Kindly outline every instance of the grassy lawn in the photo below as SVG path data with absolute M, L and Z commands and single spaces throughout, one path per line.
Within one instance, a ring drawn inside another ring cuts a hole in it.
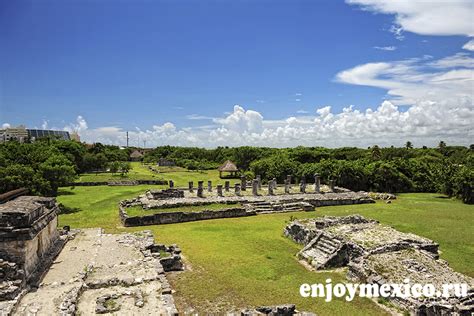
M 109 232 L 151 229 L 160 243 L 177 243 L 182 249 L 193 270 L 174 275 L 172 283 L 177 292 L 175 296 L 179 306 L 191 306 L 206 312 L 216 311 L 219 306 L 226 308 L 287 303 L 295 303 L 300 310 L 313 311 L 321 315 L 378 315 L 383 312 L 370 301 L 361 299 L 349 303 L 341 300 L 326 303 L 321 299 L 301 298 L 298 291 L 300 283 L 324 282 L 329 277 L 335 282 L 345 280 L 345 273 L 317 273 L 308 271 L 296 261 L 294 256 L 301 247 L 282 235 L 283 228 L 291 218 L 305 218 L 326 215 L 344 215 L 357 213 L 380 221 L 401 231 L 414 233 L 440 242 L 441 257 L 449 262 L 455 270 L 474 277 L 474 235 L 472 231 L 474 220 L 474 206 L 465 204 L 433 194 L 403 194 L 391 204 L 380 202 L 375 204 L 318 208 L 316 212 L 302 212 L 261 215 L 250 217 L 223 219 L 155 226 L 131 228 L 127 229 L 120 227 L 117 210 L 118 201 L 141 193 L 150 186 L 134 187 L 89 187 L 63 188 L 58 200 L 67 206 L 80 208 L 79 212 L 60 216 L 60 225 L 69 225 L 73 227 L 103 227 Z
M 74 228 L 85 227 L 101 227 L 109 231 L 117 231 L 121 225 L 118 216 L 118 204 L 121 200 L 135 197 L 149 189 L 165 188 L 161 186 L 139 185 L 141 186 L 101 186 L 68 188 L 60 188 L 57 200 L 66 206 L 72 208 L 77 208 L 79 211 L 69 214 L 64 214 L 59 217 L 59 226 L 69 225 Z
M 201 180 L 205 182 L 205 186 L 207 186 L 207 181 L 211 180 L 214 186 L 218 184 L 223 184 L 227 179 L 220 179 L 218 170 L 191 171 L 180 167 L 161 167 L 155 166 L 153 167 L 161 172 L 157 173 L 150 171 L 147 165 L 143 165 L 139 162 L 131 162 L 131 169 L 128 174 L 123 177 L 119 174 L 105 173 L 81 174 L 76 182 L 114 181 L 127 180 L 147 180 L 151 179 L 172 180 L 175 182 L 175 186 L 182 187 L 188 187 L 188 181 L 194 181 L 194 186 L 197 187 L 197 181 Z M 237 179 L 228 179 L 232 184 L 241 181 Z
M 140 162 L 131 162 L 131 169 L 127 175 L 122 176 L 118 173 L 114 174 L 110 173 L 99 173 L 81 174 L 76 182 L 84 182 L 107 181 L 133 180 L 139 180 L 162 179 L 158 173 L 154 173 L 147 168 L 147 166 L 143 166 Z
M 212 203 L 214 204 L 203 205 L 187 206 L 183 207 L 167 208 L 153 209 L 145 210 L 140 206 L 136 206 L 130 207 L 126 209 L 128 216 L 132 217 L 133 216 L 142 216 L 155 214 L 159 213 L 180 212 L 197 212 L 205 210 L 210 210 L 212 211 L 225 209 L 230 208 L 239 207 L 243 206 L 239 203 L 232 204 L 216 203 Z

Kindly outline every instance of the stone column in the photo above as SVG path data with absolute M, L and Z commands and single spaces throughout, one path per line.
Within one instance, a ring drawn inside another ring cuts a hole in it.
M 241 189 L 242 191 L 246 191 L 246 176 L 241 176 Z
M 258 196 L 258 183 L 259 183 L 258 179 L 254 179 L 252 183 L 252 193 L 254 196 Z
M 198 185 L 197 194 L 198 197 L 203 197 L 203 185 L 204 181 L 198 181 Z
M 273 178 L 272 181 L 274 191 L 277 187 L 277 182 L 276 178 Z
M 174 184 L 173 180 L 169 180 L 169 188 L 174 188 Z
M 291 177 L 291 175 L 287 175 L 287 178 L 286 178 L 288 182 L 289 187 L 291 188 L 292 175 Z
M 229 192 L 230 188 L 230 181 L 225 181 L 225 185 L 224 185 L 226 193 L 227 192 Z
M 208 192 L 212 192 L 212 181 L 209 180 L 208 183 Z
M 192 193 L 193 193 L 193 181 L 189 181 L 188 184 L 189 192 Z
M 273 186 L 273 180 L 269 180 L 271 181 L 268 181 L 268 195 L 274 195 Z
M 259 175 L 257 175 L 256 178 L 258 182 L 258 190 L 261 190 L 262 186 L 261 176 Z
M 331 179 L 330 181 L 329 179 L 330 188 L 331 192 L 335 192 L 335 180 Z
M 300 193 L 305 193 L 306 189 L 306 181 L 303 179 L 302 178 L 300 185 Z
M 315 173 L 317 174 L 314 174 L 315 184 L 315 191 L 316 193 L 320 193 L 320 178 L 319 174 Z
M 223 195 L 223 189 L 222 191 L 223 186 L 222 185 L 218 185 L 216 186 L 217 190 L 217 195 L 220 197 L 224 196 Z
M 234 187 L 235 191 L 235 195 L 238 196 L 242 195 L 241 194 L 241 185 L 236 183 Z
M 284 182 L 285 187 L 284 191 L 285 189 L 285 194 L 289 194 L 290 192 L 290 188 L 289 183 L 287 179 L 285 179 Z

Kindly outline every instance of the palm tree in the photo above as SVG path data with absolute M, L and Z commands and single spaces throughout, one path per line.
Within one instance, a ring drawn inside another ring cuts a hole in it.
M 413 147 L 413 146 L 412 142 L 408 141 L 407 140 L 405 147 L 407 149 L 412 149 Z

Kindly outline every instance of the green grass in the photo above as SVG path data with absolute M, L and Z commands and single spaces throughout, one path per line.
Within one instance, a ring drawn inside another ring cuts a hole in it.
M 101 227 L 109 231 L 117 231 L 121 226 L 118 216 L 118 204 L 121 200 L 135 197 L 149 189 L 165 188 L 163 186 L 138 185 L 140 186 L 103 186 L 64 188 L 60 188 L 57 201 L 76 211 L 69 214 L 60 215 L 59 220 L 59 226 L 69 225 L 74 228 L 77 227 Z
M 109 181 L 132 180 L 156 180 L 161 179 L 160 174 L 154 173 L 147 168 L 148 167 L 143 165 L 139 162 L 131 162 L 131 170 L 127 174 L 122 177 L 119 173 L 114 174 L 110 173 L 95 173 L 81 174 L 76 182 L 90 182 Z
M 147 186 L 134 187 L 77 187 L 73 190 L 66 188 L 61 189 L 58 200 L 67 206 L 80 208 L 79 212 L 60 216 L 60 225 L 70 225 L 74 227 L 102 227 L 111 232 L 151 229 L 159 242 L 168 244 L 177 243 L 193 269 L 173 276 L 172 283 L 179 306 L 189 305 L 206 312 L 216 311 L 216 305 L 226 308 L 289 303 L 295 303 L 300 310 L 313 311 L 321 315 L 377 315 L 383 313 L 373 302 L 361 299 L 349 303 L 341 300 L 326 303 L 321 299 L 301 298 L 298 291 L 301 283 L 323 282 L 330 277 L 334 282 L 346 280 L 344 273 L 317 273 L 308 271 L 293 257 L 302 247 L 281 235 L 284 227 L 291 218 L 305 218 L 326 215 L 340 215 L 357 214 L 376 219 L 401 231 L 414 233 L 434 240 L 440 244 L 441 257 L 449 262 L 452 268 L 474 278 L 474 235 L 472 231 L 474 220 L 474 206 L 462 204 L 458 201 L 440 197 L 435 194 L 403 194 L 389 205 L 382 201 L 375 204 L 318 208 L 316 212 L 303 212 L 261 215 L 248 217 L 131 228 L 126 229 L 119 226 L 117 207 L 118 200 L 135 196 L 145 190 Z
M 159 213 L 182 212 L 197 212 L 205 210 L 209 210 L 213 211 L 236 207 L 240 207 L 243 206 L 239 203 L 233 204 L 215 203 L 212 203 L 214 204 L 202 205 L 188 206 L 169 208 L 150 209 L 146 210 L 140 206 L 136 206 L 130 207 L 126 209 L 128 216 L 132 217 L 133 216 L 142 216 L 155 214 Z
M 160 171 L 159 174 L 148 169 L 148 165 L 144 165 L 140 162 L 131 162 L 131 169 L 128 174 L 123 177 L 119 174 L 105 173 L 81 174 L 76 182 L 90 182 L 109 181 L 132 180 L 173 180 L 176 187 L 183 187 L 188 188 L 188 181 L 194 181 L 194 186 L 197 187 L 197 181 L 203 180 L 207 187 L 207 181 L 211 180 L 214 186 L 221 183 L 223 185 L 226 180 L 230 181 L 232 186 L 236 182 L 240 183 L 240 179 L 220 179 L 218 170 L 191 171 L 180 167 L 162 167 L 154 166 L 154 168 Z

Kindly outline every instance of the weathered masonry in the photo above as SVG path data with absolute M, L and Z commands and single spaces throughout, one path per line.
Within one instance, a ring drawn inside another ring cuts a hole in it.
M 402 284 L 405 280 L 409 280 L 409 284 L 433 285 L 436 289 L 441 289 L 444 284 L 467 284 L 468 291 L 467 296 L 461 298 L 456 296 L 451 292 L 449 297 L 392 297 L 388 298 L 392 303 L 414 315 L 430 315 L 434 316 L 455 315 L 474 315 L 474 279 L 453 271 L 445 261 L 439 258 L 438 244 L 431 240 L 414 234 L 400 232 L 388 226 L 382 225 L 375 220 L 367 219 L 359 215 L 351 215 L 343 217 L 325 217 L 314 219 L 302 219 L 291 222 L 285 229 L 284 234 L 296 242 L 305 246 L 297 255 L 305 265 L 310 265 L 316 269 L 328 269 L 342 267 L 348 267 L 348 279 L 354 282 L 373 284 L 380 286 L 384 284 Z M 391 294 L 395 289 L 390 289 Z
M 57 216 L 58 208 L 55 198 L 31 196 L 21 196 L 0 205 L 0 302 L 16 299 L 29 282 L 38 278 L 54 257 L 61 250 L 64 243 L 59 237 Z M 6 310 L 7 304 L 2 304 L 5 309 L 0 309 L 0 313 Z

